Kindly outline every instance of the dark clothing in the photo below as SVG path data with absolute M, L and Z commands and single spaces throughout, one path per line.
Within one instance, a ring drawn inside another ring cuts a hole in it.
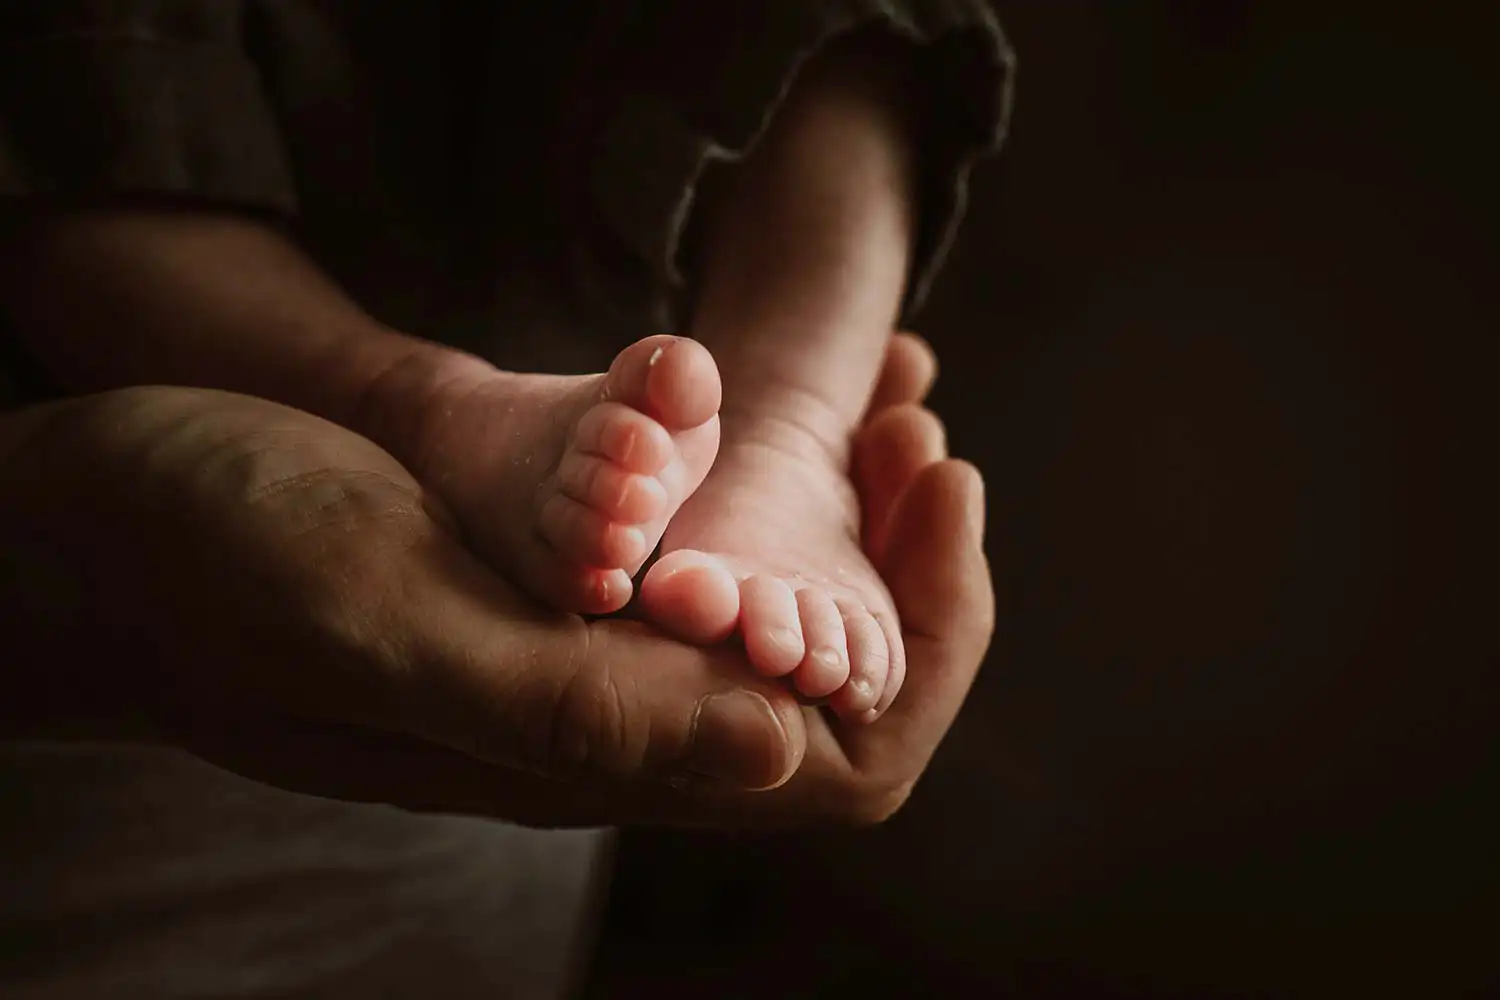
M 526 369 L 595 369 L 618 342 L 665 325 L 683 284 L 678 249 L 700 175 L 741 158 L 767 124 L 800 65 L 830 39 L 861 28 L 889 31 L 920 45 L 933 93 L 911 306 L 921 299 L 962 211 L 968 163 L 1000 142 L 1008 110 L 1011 56 L 983 0 L 322 0 L 0 0 L 0 211 L 10 204 L 160 195 L 280 217 L 294 226 L 315 257 L 384 322 Z M 0 905 L 0 993 L 12 1000 L 62 996 L 553 997 L 563 990 L 596 897 L 608 845 L 602 835 L 559 835 L 312 800 L 263 789 L 161 748 L 12 744 L 0 746 L 0 852 L 11 869 Z M 0 404 L 44 392 L 43 375 L 9 342 L 0 364 Z
M 207 201 L 295 218 L 309 247 L 370 309 L 392 325 L 443 339 L 491 325 L 497 275 L 541 268 L 548 280 L 565 280 L 574 302 L 604 296 L 629 310 L 646 294 L 670 291 L 680 276 L 675 252 L 702 171 L 741 157 L 762 131 L 802 62 L 831 38 L 871 25 L 923 44 L 934 93 L 912 301 L 921 298 L 961 212 L 968 162 L 999 143 L 1007 118 L 1011 56 L 983 0 L 590 0 L 507 3 L 492 0 L 0 0 L 0 199 L 155 194 Z M 661 331 L 661 309 L 644 322 Z

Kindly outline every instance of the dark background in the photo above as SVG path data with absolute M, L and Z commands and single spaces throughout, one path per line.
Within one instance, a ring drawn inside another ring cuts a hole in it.
M 990 548 L 1000 599 L 1001 629 L 970 704 L 908 809 L 881 830 L 807 838 L 733 839 L 657 834 L 628 837 L 595 978 L 597 995 L 794 997 L 972 995 L 1139 997 L 1500 995 L 1500 762 L 1489 730 L 1500 715 L 1495 527 L 1500 310 L 1497 306 L 1497 27 L 1490 8 L 1225 2 L 1011 1 L 998 5 L 1023 63 L 1009 151 L 982 171 L 967 233 L 923 320 L 945 363 L 935 405 L 949 422 L 954 452 L 978 462 L 990 482 Z

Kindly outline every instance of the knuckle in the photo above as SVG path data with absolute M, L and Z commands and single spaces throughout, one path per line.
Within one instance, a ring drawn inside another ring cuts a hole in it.
M 617 670 L 611 669 L 606 641 L 598 630 L 585 626 L 579 630 L 580 642 L 558 677 L 541 747 L 546 769 L 553 774 L 566 775 L 585 773 L 616 774 L 628 772 L 639 766 L 644 756 L 644 741 L 634 708 L 639 702 L 638 694 Z

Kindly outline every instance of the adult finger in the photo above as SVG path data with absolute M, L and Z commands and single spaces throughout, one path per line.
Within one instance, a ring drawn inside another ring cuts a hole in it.
M 925 340 L 912 333 L 896 332 L 888 343 L 884 364 L 867 410 L 867 418 L 891 406 L 907 403 L 919 403 L 927 397 L 937 376 L 938 366 L 936 356 Z
M 877 561 L 883 552 L 896 502 L 923 469 L 947 457 L 946 431 L 940 419 L 932 412 L 912 403 L 894 405 L 872 417 L 866 425 L 857 431 L 853 442 L 852 459 L 853 478 L 861 503 L 861 523 L 865 552 Z
M 909 667 L 903 691 L 878 725 L 848 735 L 846 743 L 852 757 L 868 769 L 895 766 L 893 762 L 876 759 L 884 748 L 896 747 L 903 756 L 898 765 L 916 778 L 957 714 L 977 672 L 994 630 L 994 595 L 982 543 L 984 510 L 983 485 L 978 471 L 966 463 L 949 459 L 924 469 L 901 498 L 894 514 L 886 550 L 878 565 L 900 614 Z

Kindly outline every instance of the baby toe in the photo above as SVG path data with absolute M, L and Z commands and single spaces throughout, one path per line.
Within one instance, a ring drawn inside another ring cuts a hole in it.
M 604 383 L 604 398 L 624 403 L 653 417 L 674 432 L 700 426 L 718 412 L 722 397 L 722 387 L 717 367 L 706 348 L 691 339 L 668 336 L 657 336 L 644 339 L 621 352 L 611 366 Z
M 619 611 L 628 604 L 633 588 L 630 575 L 621 569 L 591 567 L 560 558 L 550 551 L 546 557 L 525 568 L 528 589 L 555 608 L 585 615 L 605 615 Z
M 878 700 L 869 717 L 878 718 L 888 710 L 902 689 L 907 672 L 907 665 L 904 644 L 899 625 L 891 616 L 876 616 L 876 621 L 882 632 L 888 652 L 888 669 L 887 680 Z
M 565 559 L 590 567 L 635 569 L 640 566 L 650 554 L 645 535 L 639 528 L 614 522 L 593 509 L 559 492 L 543 503 L 537 522 L 540 533 Z
M 666 489 L 657 478 L 629 472 L 608 460 L 576 451 L 570 451 L 561 462 L 557 477 L 560 490 L 569 497 L 591 508 L 604 517 L 625 524 L 641 524 L 655 520 L 666 512 L 668 500 Z
M 664 556 L 652 567 L 640 585 L 641 606 L 648 616 L 667 632 L 684 641 L 705 645 L 722 642 L 732 634 L 740 614 L 740 594 L 736 579 L 720 561 L 709 555 L 691 550 L 680 550 Z
M 796 593 L 806 651 L 803 659 L 793 674 L 794 685 L 803 695 L 815 699 L 825 698 L 839 689 L 849 679 L 849 662 L 847 640 L 841 613 L 832 598 L 818 588 L 806 588 Z
M 748 657 L 753 665 L 766 676 L 779 677 L 790 673 L 798 667 L 806 653 L 797 598 L 790 586 L 778 578 L 764 575 L 754 575 L 740 583 L 740 628 Z
M 625 471 L 646 476 L 654 476 L 669 465 L 676 455 L 676 447 L 669 433 L 660 423 L 637 410 L 618 402 L 604 402 L 589 408 L 577 424 L 574 435 L 574 447 L 583 453 L 606 458 L 622 467 Z
M 629 574 L 620 568 L 606 569 L 593 567 L 575 568 L 568 579 L 563 585 L 572 597 L 558 605 L 583 615 L 606 615 L 619 611 L 627 605 L 633 591 L 633 585 Z
M 889 650 L 884 632 L 872 614 L 860 603 L 850 600 L 838 600 L 837 604 L 843 619 L 849 658 L 849 680 L 830 698 L 830 707 L 847 721 L 874 721 L 873 712 L 886 686 L 889 673 Z

